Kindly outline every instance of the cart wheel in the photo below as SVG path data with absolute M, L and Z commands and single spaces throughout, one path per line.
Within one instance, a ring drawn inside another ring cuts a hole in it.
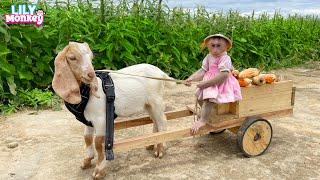
M 247 119 L 246 119 L 242 125 L 241 126 L 237 134 L 237 138 L 238 144 L 240 148 L 246 157 L 251 157 L 258 156 L 262 154 L 266 151 L 269 146 L 271 142 L 273 132 L 271 124 L 266 120 L 259 117 L 251 117 Z
M 224 129 L 222 130 L 210 132 L 210 135 L 214 135 L 223 133 L 226 129 Z

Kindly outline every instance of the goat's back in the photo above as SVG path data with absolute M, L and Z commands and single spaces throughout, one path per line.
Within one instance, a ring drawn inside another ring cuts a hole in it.
M 115 102 L 116 112 L 119 116 L 128 116 L 135 113 L 143 112 L 146 104 L 150 101 L 152 101 L 156 98 L 163 98 L 166 82 L 164 81 L 132 76 L 114 73 L 110 73 L 115 85 L 116 98 Z M 138 75 L 149 76 L 156 77 L 167 78 L 170 77 L 158 68 L 158 67 L 148 64 L 139 64 L 131 66 L 118 70 L 118 72 Z

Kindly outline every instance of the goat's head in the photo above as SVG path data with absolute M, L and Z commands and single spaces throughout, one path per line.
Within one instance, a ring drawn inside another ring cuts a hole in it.
M 58 95 L 66 101 L 72 104 L 80 103 L 81 99 L 80 90 L 79 86 L 82 83 L 90 84 L 91 92 L 94 93 L 97 91 L 97 81 L 93 66 L 92 65 L 93 54 L 88 44 L 86 43 L 70 42 L 57 56 L 54 63 L 55 67 L 55 71 L 52 83 L 52 87 Z

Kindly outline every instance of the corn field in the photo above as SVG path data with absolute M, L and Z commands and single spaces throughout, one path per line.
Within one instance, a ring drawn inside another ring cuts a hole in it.
M 232 39 L 234 46 L 229 53 L 236 68 L 240 69 L 248 67 L 262 67 L 267 70 L 284 67 L 300 65 L 312 60 L 319 60 L 320 52 L 320 21 L 318 17 L 293 15 L 284 18 L 279 12 L 271 16 L 264 14 L 256 17 L 253 12 L 251 16 L 241 16 L 239 12 L 231 11 L 218 13 L 208 12 L 205 8 L 200 7 L 191 12 L 178 8 L 169 9 L 163 1 L 141 0 L 122 0 L 115 2 L 108 0 L 101 0 L 98 8 L 93 6 L 89 1 L 79 1 L 75 4 L 57 2 L 52 6 L 41 2 L 36 5 L 45 11 L 44 25 L 39 28 L 33 25 L 6 25 L 1 15 L 0 34 L 0 112 L 16 103 L 13 110 L 20 106 L 19 93 L 31 92 L 35 87 L 45 91 L 50 91 L 54 68 L 53 63 L 55 56 L 70 40 L 83 41 L 88 43 L 95 55 L 93 62 L 95 69 L 103 69 L 107 68 L 118 69 L 138 63 L 149 63 L 157 66 L 175 78 L 184 79 L 199 67 L 208 50 L 200 48 L 201 41 L 209 34 L 218 33 L 223 33 Z M 11 0 L 0 1 L 1 14 L 6 14 L 10 13 Z M 24 1 L 13 1 L 18 4 Z

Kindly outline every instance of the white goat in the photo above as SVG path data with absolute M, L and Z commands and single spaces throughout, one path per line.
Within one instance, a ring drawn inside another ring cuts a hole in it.
M 91 166 L 91 161 L 94 157 L 93 140 L 93 135 L 95 131 L 95 148 L 97 152 L 98 158 L 97 164 L 93 173 L 93 178 L 100 178 L 105 176 L 105 171 L 106 163 L 104 152 L 104 140 L 106 125 L 106 98 L 102 88 L 102 84 L 101 79 L 96 77 L 94 71 L 92 64 L 93 55 L 87 43 L 70 42 L 55 58 L 55 72 L 52 84 L 53 88 L 58 95 L 66 101 L 72 104 L 78 104 L 81 100 L 79 87 L 82 82 L 90 85 L 91 88 L 89 100 L 84 112 L 85 118 L 91 121 L 94 127 L 85 127 L 84 134 L 85 143 L 86 143 L 87 154 L 81 167 L 84 169 Z M 153 128 L 153 132 L 166 131 L 166 117 L 164 113 L 164 107 L 163 97 L 165 85 L 173 86 L 176 83 L 155 80 L 138 77 L 127 76 L 113 73 L 110 73 L 114 83 L 115 89 L 115 113 L 119 116 L 129 116 L 135 113 L 147 111 L 154 123 Z M 155 66 L 147 64 L 140 64 L 124 68 L 118 72 L 150 76 L 168 78 L 170 77 Z M 164 148 L 163 144 L 159 144 L 154 147 L 156 157 L 162 157 L 164 152 Z

